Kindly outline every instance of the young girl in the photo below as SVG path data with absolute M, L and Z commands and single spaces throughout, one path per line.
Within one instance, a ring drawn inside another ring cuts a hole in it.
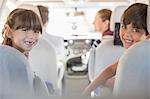
M 131 46 L 135 44 L 136 43 L 148 38 L 149 34 L 147 28 L 146 19 L 147 21 L 147 6 L 146 4 L 136 3 L 127 8 L 122 16 L 121 21 L 120 36 L 123 43 L 123 46 L 127 49 Z M 100 85 L 104 85 L 108 83 L 108 79 L 110 80 L 111 77 L 115 76 L 118 63 L 118 60 L 117 62 L 108 66 L 94 81 L 84 90 L 83 95 L 86 95 L 91 93 L 91 91 L 92 91 Z
M 21 52 L 27 57 L 28 57 L 28 54 L 31 49 L 37 44 L 39 37 L 40 33 L 42 33 L 42 27 L 39 19 L 37 15 L 37 14 L 30 10 L 22 9 L 18 9 L 20 8 L 13 10 L 9 15 L 7 18 L 7 20 L 4 26 L 4 28 L 2 34 L 4 38 L 3 42 L 2 43 L 3 45 L 7 45 L 11 46 L 15 48 Z

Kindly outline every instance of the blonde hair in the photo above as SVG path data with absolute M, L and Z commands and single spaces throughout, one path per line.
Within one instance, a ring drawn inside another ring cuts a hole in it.
M 102 9 L 97 12 L 100 14 L 101 14 L 101 18 L 104 20 L 109 20 L 109 22 L 111 17 L 112 11 L 108 9 Z

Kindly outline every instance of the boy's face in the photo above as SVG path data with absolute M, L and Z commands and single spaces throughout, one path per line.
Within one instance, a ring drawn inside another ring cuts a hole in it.
M 24 52 L 28 52 L 37 44 L 39 37 L 40 33 L 37 32 L 36 34 L 33 30 L 28 30 L 25 28 L 16 30 L 11 31 L 13 32 L 12 35 L 12 39 L 11 37 L 12 41 L 12 46 L 19 50 L 19 51 Z
M 131 25 L 133 24 L 126 25 L 125 27 L 122 23 L 121 25 L 120 30 L 120 37 L 123 43 L 123 45 L 125 48 L 129 48 L 129 47 L 137 42 L 142 41 L 140 40 L 146 39 L 146 34 L 145 36 L 146 32 L 142 29 L 135 28 Z

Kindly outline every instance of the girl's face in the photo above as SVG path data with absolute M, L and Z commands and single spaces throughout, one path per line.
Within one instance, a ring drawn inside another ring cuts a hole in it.
M 121 23 L 120 32 L 120 37 L 123 43 L 123 45 L 125 48 L 129 48 L 129 47 L 137 42 L 141 41 L 142 40 L 146 39 L 146 32 L 142 29 L 134 28 L 132 24 L 131 23 L 125 26 L 122 24 Z
M 40 32 L 37 32 L 37 33 L 32 30 L 27 30 L 26 28 L 22 28 L 24 29 L 12 30 L 13 33 L 12 34 L 11 40 L 12 38 L 12 46 L 19 50 L 19 51 L 24 52 L 29 52 L 37 43 L 39 38 Z

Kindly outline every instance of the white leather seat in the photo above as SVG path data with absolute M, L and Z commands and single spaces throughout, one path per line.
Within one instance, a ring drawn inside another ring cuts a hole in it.
M 26 99 L 22 97 L 25 97 L 31 99 L 32 96 L 32 99 L 34 94 L 33 83 L 33 76 L 31 71 L 29 65 L 28 61 L 24 55 L 17 50 L 11 47 L 4 45 L 0 45 L 0 99 Z
M 58 61 L 63 61 L 65 56 L 65 50 L 64 43 L 64 39 L 61 37 L 60 37 L 53 35 L 48 34 L 46 31 L 43 31 L 42 38 L 43 38 L 49 42 L 50 44 L 54 46 L 57 56 L 58 60 L 57 58 Z
M 105 37 L 103 42 L 102 40 L 102 42 L 96 49 L 92 49 L 91 53 L 90 51 L 89 67 L 91 67 L 88 69 L 91 69 L 91 70 L 89 70 L 90 73 L 89 77 L 90 75 L 91 77 L 89 78 L 92 80 L 99 74 L 101 70 L 105 68 L 105 66 L 109 65 L 109 64 L 113 63 L 119 59 L 119 58 L 123 52 L 124 50 L 125 49 L 120 46 L 114 46 L 113 43 L 114 42 L 113 39 L 114 39 L 113 37 L 109 37 L 109 39 L 105 39 Z M 112 13 L 110 23 L 110 29 L 113 31 L 115 31 L 115 23 L 120 23 L 120 20 L 121 16 L 126 8 L 128 6 L 117 6 Z M 95 59 L 93 55 L 93 53 L 95 55 Z M 94 70 L 95 71 L 90 71 L 92 70 Z M 92 77 L 94 76 L 94 78 L 91 78 Z M 96 60 L 95 61 L 95 62 L 92 61 Z M 93 69 L 90 68 L 94 68 L 95 69 Z M 92 55 L 92 59 L 91 57 Z
M 101 44 L 99 44 L 99 45 L 96 49 L 92 49 L 89 60 L 89 65 L 87 66 L 89 66 L 88 70 L 90 79 L 92 81 L 97 77 L 104 68 L 110 64 L 114 63 L 118 60 L 125 50 L 122 46 L 114 45 L 114 37 L 112 36 L 108 36 L 103 38 Z M 110 28 L 114 33 L 115 34 L 115 25 L 116 23 L 120 23 L 120 19 L 122 14 L 126 7 L 127 6 L 120 6 L 116 7 L 112 13 L 110 24 Z M 108 89 L 104 87 L 100 90 L 102 91 L 98 91 L 98 95 L 109 95 L 107 94 L 111 95 L 112 93 L 113 92 Z M 100 92 L 102 93 L 99 93 Z
M 0 45 L 0 99 L 27 99 L 25 98 L 31 99 L 35 99 L 39 97 L 39 96 L 45 99 L 47 99 L 49 96 L 47 89 L 47 87 L 45 87 L 45 85 L 42 80 L 38 77 L 38 81 L 36 76 L 36 79 L 33 74 L 29 65 L 29 63 L 26 57 L 21 53 L 17 50 L 12 47 L 11 47 L 4 45 Z
M 60 87 L 63 76 L 58 74 L 60 73 L 58 72 L 62 72 L 58 66 L 57 67 L 56 53 L 53 47 L 53 46 L 50 45 L 45 39 L 41 38 L 40 38 L 38 43 L 31 51 L 29 55 L 29 59 L 30 61 L 32 70 L 36 73 L 35 74 L 39 76 L 45 81 L 52 83 L 55 90 L 59 95 L 59 91 L 61 91 L 61 88 Z
M 35 96 L 39 98 L 37 99 L 49 99 L 50 97 L 51 95 L 52 97 L 51 93 L 50 95 L 47 87 L 45 83 L 46 82 L 42 80 L 39 76 L 35 75 L 34 74 L 33 87 L 34 85 Z
M 43 32 L 38 44 L 31 52 L 30 56 L 30 60 L 32 64 L 31 66 L 33 71 L 39 76 L 43 78 L 44 81 L 48 81 L 52 83 L 56 91 L 56 93 L 61 94 L 62 80 L 62 79 L 64 75 L 64 66 L 59 60 L 60 58 L 60 60 L 64 58 L 64 46 L 63 44 L 64 40 L 54 36 L 54 37 L 46 33 L 45 34 L 45 29 L 43 25 L 42 22 L 40 14 L 38 8 L 36 6 L 29 4 L 21 4 L 23 5 L 19 5 L 18 8 L 22 8 L 32 10 L 38 15 L 41 21 L 42 26 L 43 26 L 42 31 Z M 40 53 L 40 55 L 37 55 L 37 53 Z M 39 61 L 40 60 L 42 61 Z
M 103 40 L 101 44 L 98 47 L 95 52 L 95 65 L 94 74 L 94 78 L 96 78 L 106 66 L 110 65 L 110 64 L 114 63 L 119 60 L 120 57 L 123 53 L 125 49 L 121 46 L 117 46 L 113 45 L 113 43 L 114 39 L 112 38 L 104 40 Z M 112 89 L 110 89 L 104 86 L 101 86 L 101 89 L 98 90 L 97 88 L 97 95 L 105 96 L 109 96 L 107 95 L 111 96 L 112 94 Z
M 116 74 L 115 84 L 114 89 L 114 95 L 119 97 L 123 96 L 128 97 L 144 97 L 140 99 L 142 99 L 148 97 L 150 97 L 150 62 L 150 41 L 146 40 L 148 41 L 143 41 L 139 43 L 138 43 L 127 50 L 120 59 L 119 62 Z
M 95 70 L 94 77 L 98 76 L 99 73 L 110 64 L 114 63 L 118 60 L 119 60 L 120 57 L 123 53 L 125 49 L 121 46 L 117 46 L 113 45 L 113 39 L 114 41 L 113 37 L 111 38 L 105 40 L 105 38 L 100 45 L 96 48 L 95 57 Z
M 51 46 L 53 46 L 54 49 L 56 53 L 56 58 L 57 66 L 59 69 L 58 73 L 59 71 L 59 82 L 58 80 L 59 84 L 58 85 L 60 89 L 62 86 L 62 81 L 64 74 L 65 69 L 64 71 L 65 67 L 63 66 L 65 65 L 64 60 L 65 55 L 64 40 L 62 37 L 59 37 L 52 35 L 49 34 L 45 31 L 43 31 L 43 33 L 41 37 L 42 38 L 46 40 Z M 42 29 L 44 30 L 44 28 Z

